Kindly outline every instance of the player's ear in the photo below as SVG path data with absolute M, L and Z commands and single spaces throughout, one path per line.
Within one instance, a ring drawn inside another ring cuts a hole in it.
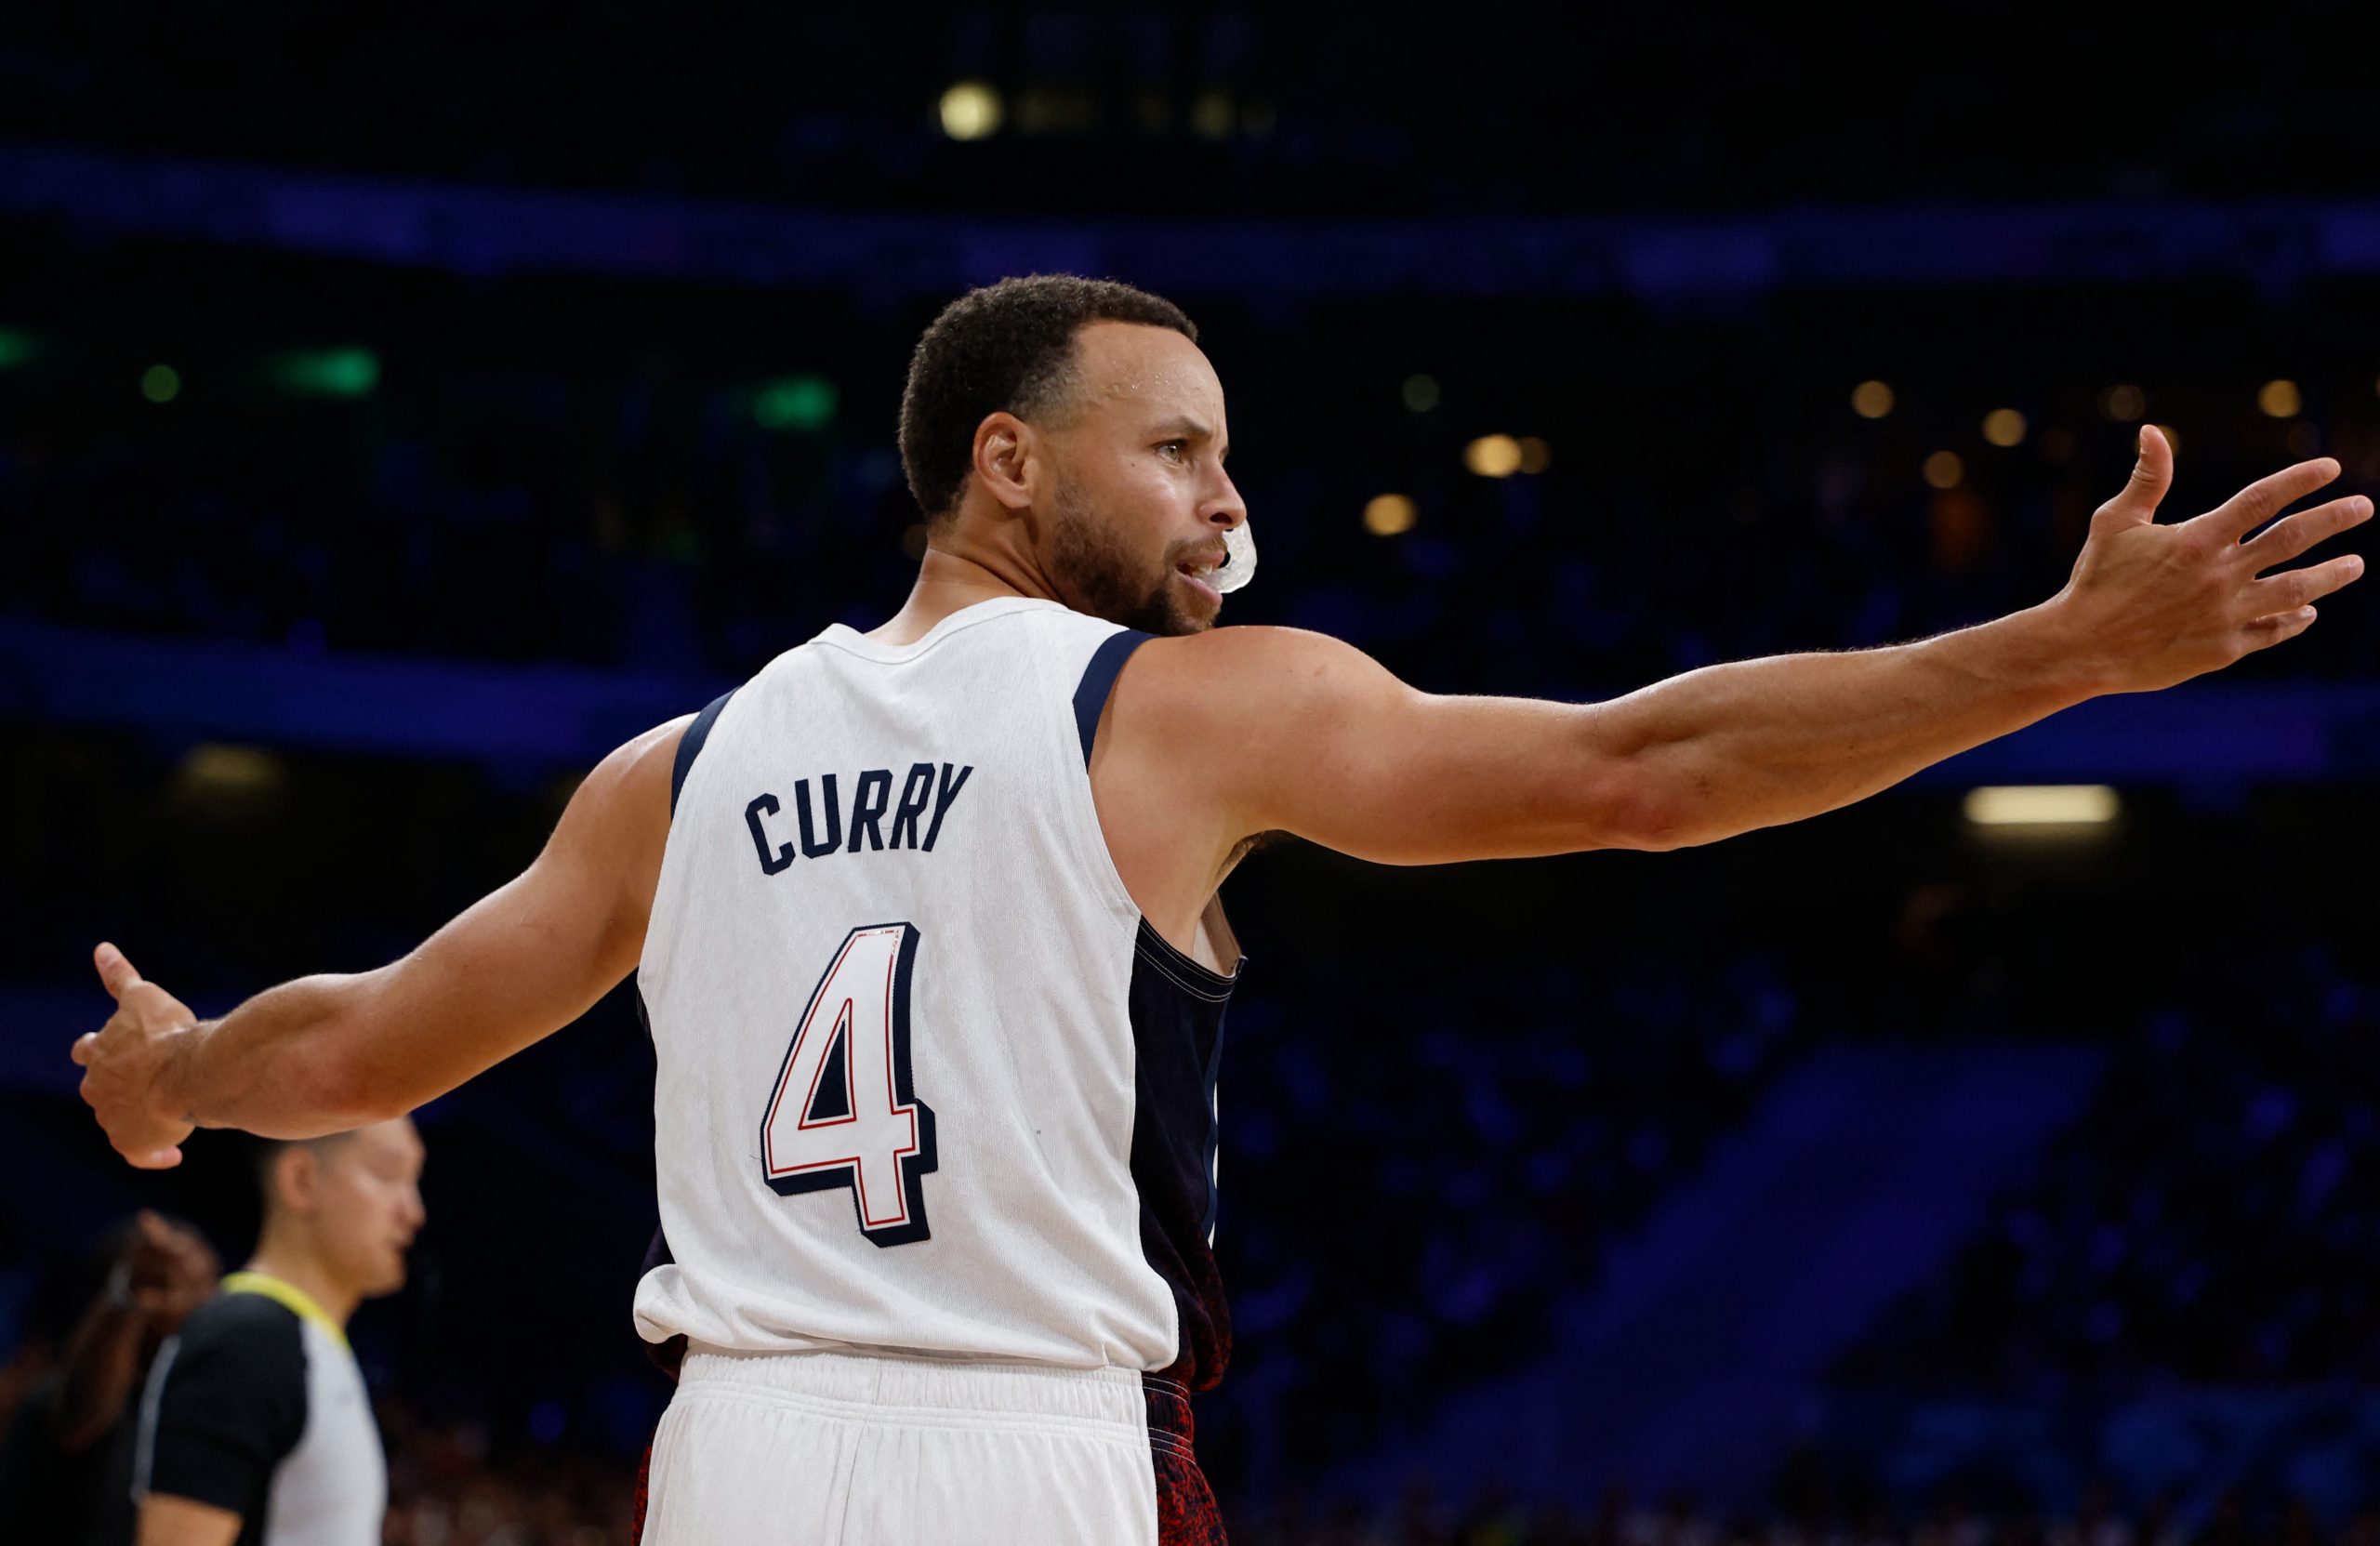
M 988 415 L 978 426 L 973 443 L 972 471 L 1002 509 L 1014 513 L 1031 503 L 1030 477 L 1033 464 L 1042 454 L 1037 432 L 1020 418 L 1004 411 Z
M 277 1155 L 273 1168 L 273 1192 L 282 1207 L 298 1212 L 311 1212 L 316 1206 L 320 1186 L 319 1158 L 312 1145 L 293 1143 Z

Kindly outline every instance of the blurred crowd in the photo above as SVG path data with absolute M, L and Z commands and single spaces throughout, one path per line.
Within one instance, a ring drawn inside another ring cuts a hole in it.
M 2124 1038 L 2095 1103 L 2046 1161 L 2045 1173 L 2001 1206 L 1988 1231 L 1963 1256 L 1897 1308 L 1843 1370 L 1845 1380 L 2048 1399 L 2118 1396 L 2170 1386 L 2366 1382 L 2380 1375 L 2380 986 L 2342 968 L 2332 946 L 2307 943 L 2176 965 L 2174 999 Z
M 385 1546 L 615 1546 L 629 1539 L 636 1511 L 637 1460 L 632 1457 L 534 1450 L 492 1457 L 486 1430 L 471 1424 L 430 1421 L 394 1401 L 379 1404 L 380 1427 L 389 1451 L 390 1500 L 383 1538 Z
M 2380 1512 L 2328 1520 L 2299 1500 L 2255 1507 L 2227 1494 L 2202 1517 L 2185 1522 L 2169 1494 L 2124 1507 L 2101 1485 L 2061 1509 L 1978 1508 L 1953 1495 L 1912 1513 L 1873 1503 L 1844 1511 L 1796 1511 L 1782 1504 L 1748 1513 L 1712 1511 L 1686 1495 L 1641 1502 L 1616 1489 L 1588 1507 L 1520 1503 L 1491 1493 L 1457 1503 L 1419 1479 L 1394 1499 L 1330 1503 L 1289 1501 L 1228 1514 L 1233 1546 L 2373 1546 L 2380 1541 Z M 634 1507 L 634 1471 L 617 1462 L 547 1456 L 491 1466 L 473 1449 L 483 1438 L 469 1428 L 439 1428 L 384 1407 L 394 1471 L 386 1546 L 609 1546 L 626 1539 Z
M 1699 972 L 1673 954 L 1583 949 L 1567 961 L 1512 960 L 1483 973 L 1458 946 L 1439 964 L 1409 963 L 1389 979 L 1354 955 L 1318 953 L 1261 963 L 1264 991 L 1234 1010 L 1227 1059 L 1223 1240 L 1236 1328 L 1248 1356 L 1200 1407 L 1200 1447 L 1235 1473 L 1252 1450 L 1292 1476 L 1356 1452 L 1395 1416 L 1427 1410 L 1447 1393 L 1519 1363 L 1568 1287 L 1593 1280 L 1604 1245 L 1631 1226 L 1665 1188 L 1694 1170 L 1710 1139 L 1742 1119 L 1771 1074 L 1807 1041 L 1794 996 L 1773 962 L 1755 952 Z M 1336 1004 L 1358 1024 L 1380 1025 L 1381 1052 L 1367 1057 L 1341 1038 L 1302 1034 L 1290 1006 Z
M 1435 1500 L 1428 1486 L 1416 1482 L 1400 1499 L 1376 1505 L 1289 1506 L 1242 1521 L 1235 1527 L 1234 1546 L 2371 1546 L 2380 1539 L 2380 1513 L 2328 1522 L 2300 1502 L 2257 1511 L 2228 1496 L 2204 1519 L 2185 1526 L 2168 1497 L 2150 1500 L 2135 1509 L 2118 1506 L 2105 1487 L 2095 1487 L 2067 1509 L 1977 1509 L 1952 1496 L 1912 1514 L 1872 1504 L 1844 1512 L 1775 1510 L 1736 1514 L 1712 1511 L 1685 1496 L 1641 1503 L 1616 1490 L 1589 1509 L 1523 1505 L 1490 1496 L 1457 1507 Z
M 1785 338 L 1656 328 L 1604 338 L 1620 320 L 1574 310 L 1548 316 L 1549 344 L 1514 363 L 1510 320 L 1487 310 L 1405 340 L 1388 315 L 1261 322 L 1230 303 L 1202 309 L 1233 405 L 1236 476 L 1264 556 L 1265 581 L 1232 600 L 1233 620 L 1297 624 L 1347 638 L 1428 688 L 1578 694 L 1754 654 L 1895 642 L 2034 604 L 2063 584 L 2094 508 L 2122 484 L 2137 422 L 2153 416 L 2180 443 L 2173 515 L 2190 515 L 2300 456 L 2336 454 L 2348 489 L 2380 484 L 2380 396 L 2370 370 L 2305 349 L 2305 378 L 2261 391 L 2267 350 L 2209 350 L 2134 383 L 1969 355 L 1988 333 L 2046 339 L 2101 297 L 2043 298 L 2020 328 L 1991 315 L 1959 325 L 1950 297 L 1909 310 L 1899 323 L 1946 333 L 1882 418 L 1854 411 L 1854 388 L 1897 348 L 1779 318 Z M 0 508 L 12 511 L 16 561 L 0 570 L 0 614 L 304 652 L 376 651 L 738 676 L 837 619 L 868 626 L 897 604 L 924 538 L 891 443 L 900 369 L 919 317 L 866 323 L 787 301 L 802 345 L 731 353 L 732 316 L 682 322 L 681 348 L 628 337 L 588 359 L 569 304 L 524 292 L 423 295 L 393 287 L 377 391 L 309 402 L 270 385 L 271 344 L 174 347 L 172 328 L 68 315 L 0 377 Z M 2346 607 L 2263 671 L 2348 676 L 2380 671 L 2380 613 Z M 1508 429 L 1541 437 L 1539 459 L 1499 478 L 1465 470 L 1474 440 Z M 816 419 L 790 427 L 774 416 L 766 361 L 807 360 Z M 2182 339 L 2242 319 L 2202 316 L 2178 297 L 2144 307 L 2136 324 Z M 179 361 L 178 395 L 152 403 L 134 391 L 143 348 Z M 476 336 L 486 358 L 407 353 L 403 335 L 434 329 Z M 255 278 L 207 301 L 271 309 Z M 1561 368 L 1566 354 L 1600 349 L 1606 357 L 1589 378 Z M 1844 364 L 1779 363 L 1832 351 Z M 287 283 L 330 282 L 300 266 Z

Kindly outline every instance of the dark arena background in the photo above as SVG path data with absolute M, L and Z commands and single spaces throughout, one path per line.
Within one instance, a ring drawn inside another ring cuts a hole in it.
M 1227 616 L 1329 631 L 1428 689 L 1595 699 L 1711 661 L 1919 638 L 2046 599 L 2150 421 L 2178 443 L 2177 518 L 2301 456 L 2338 456 L 2344 493 L 2380 487 L 2380 191 L 2364 7 L 2279 7 L 2234 16 L 1947 4 L 1825 23 L 1781 6 L 1099 5 L 355 7 L 184 1 L 0 11 L 0 1417 L 51 1368 L 103 1276 L 103 1242 L 142 1206 L 192 1220 L 236 1263 L 256 1223 L 235 1141 L 203 1133 L 178 1172 L 123 1169 L 78 1101 L 67 1045 L 108 1012 L 87 956 L 106 937 L 205 1013 L 291 974 L 379 965 L 525 863 L 593 760 L 839 619 L 866 629 L 899 606 L 923 537 L 892 445 L 908 349 L 945 300 L 1002 274 L 1065 271 L 1131 280 L 1186 307 L 1222 376 L 1264 571 Z M 1238 1324 L 1232 1375 L 1199 1405 L 1199 1448 L 1242 1546 L 1713 1546 L 1732 1541 L 2114 1546 L 2380 1539 L 2380 964 L 2371 899 L 2380 847 L 2380 594 L 2346 592 L 2304 640 L 2172 694 L 2094 703 L 1833 816 L 1684 852 L 1387 871 L 1290 843 L 1254 857 L 1226 889 L 1251 960 L 1223 1055 L 1221 1254 Z M 625 1539 L 637 1460 L 668 1393 L 628 1318 L 653 1214 L 650 1052 L 627 993 L 422 1113 L 429 1218 L 407 1288 L 355 1323 L 391 1460 L 391 1546 L 561 1546 Z

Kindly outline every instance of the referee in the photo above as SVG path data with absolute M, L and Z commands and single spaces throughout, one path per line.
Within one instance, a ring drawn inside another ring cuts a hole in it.
M 258 1248 L 245 1270 L 231 1274 L 161 1350 L 144 1394 L 134 1479 L 141 1546 L 379 1546 L 386 1504 L 386 1461 L 361 1373 L 345 1337 L 345 1325 L 362 1300 L 394 1292 L 405 1280 L 404 1252 L 425 1218 L 417 1185 L 425 1150 L 410 1120 L 401 1117 L 339 1135 L 273 1145 L 260 1166 L 265 1216 Z

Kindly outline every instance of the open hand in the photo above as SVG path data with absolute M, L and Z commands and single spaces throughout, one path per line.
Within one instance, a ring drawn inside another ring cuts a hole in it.
M 2327 456 L 2302 462 L 2254 482 L 2212 511 L 2175 524 L 2158 525 L 2154 514 L 2171 482 L 2174 452 L 2153 425 L 2140 432 L 2139 457 L 2125 489 L 2097 509 L 2069 584 L 2052 603 L 2069 618 L 2082 650 L 2100 667 L 2105 691 L 2133 692 L 2162 689 L 2303 633 L 2316 620 L 2315 601 L 2359 578 L 2364 562 L 2354 554 L 2263 577 L 2258 576 L 2373 515 L 2373 502 L 2358 495 L 2338 498 L 2280 520 L 2248 538 L 2286 506 L 2335 480 L 2341 467 Z
M 183 1039 L 194 1030 L 195 1015 L 164 989 L 142 980 L 128 959 L 112 945 L 100 944 L 94 952 L 95 966 L 118 1007 L 99 1032 L 85 1034 L 74 1043 L 71 1056 L 86 1071 L 79 1089 L 113 1146 L 133 1167 L 144 1169 L 170 1169 L 181 1162 L 180 1143 L 192 1132 L 194 1124 L 162 1102 L 160 1076 Z

